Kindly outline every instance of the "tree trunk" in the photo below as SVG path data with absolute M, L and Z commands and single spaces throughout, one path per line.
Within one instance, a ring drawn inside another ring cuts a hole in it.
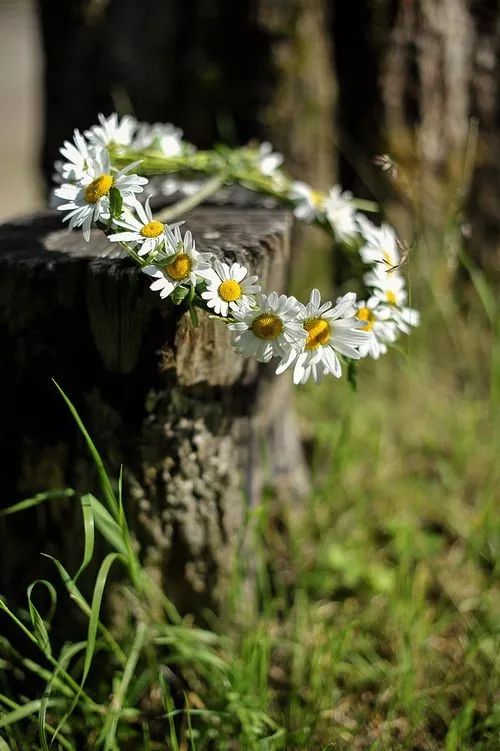
M 370 103 L 370 110 L 379 112 L 378 143 L 373 144 L 375 153 L 388 152 L 408 174 L 420 203 L 422 221 L 435 230 L 437 241 L 441 242 L 452 211 L 468 196 L 463 219 L 470 223 L 470 247 L 473 257 L 497 278 L 500 271 L 500 208 L 495 198 L 500 184 L 500 168 L 496 157 L 500 138 L 499 80 L 500 10 L 496 3 L 481 3 L 474 0 L 397 0 L 388 4 L 371 0 L 362 4 L 370 9 L 370 33 L 362 47 L 362 56 L 373 55 L 376 62 L 378 85 L 376 104 Z M 479 139 L 475 152 L 473 134 L 471 120 L 478 121 Z M 471 174 L 467 176 L 466 159 L 472 162 Z
M 0 227 L 0 351 L 10 355 L 0 370 L 0 411 L 2 418 L 0 484 L 4 504 L 47 489 L 69 486 L 99 494 L 95 473 L 77 429 L 50 380 L 55 377 L 74 402 L 113 477 L 123 463 L 129 515 L 142 547 L 143 561 L 157 573 L 166 591 L 182 611 L 200 611 L 204 605 L 216 606 L 222 597 L 233 556 L 241 542 L 247 509 L 260 500 L 264 464 L 272 466 L 274 486 L 290 503 L 307 485 L 297 432 L 290 411 L 290 378 L 274 376 L 272 369 L 234 355 L 226 326 L 202 313 L 199 328 L 193 328 L 185 315 L 147 289 L 147 279 L 98 232 L 88 245 L 78 233 L 68 234 L 53 214 L 43 214 Z M 202 250 L 210 250 L 227 261 L 238 260 L 260 276 L 265 289 L 283 291 L 288 271 L 291 219 L 287 212 L 201 208 L 188 215 L 188 224 Z M 1 522 L 2 558 L 0 592 L 7 595 L 21 592 L 35 571 L 40 575 L 39 552 L 52 552 L 73 568 L 79 556 L 82 533 L 76 501 L 47 504 L 21 517 L 7 517 Z M 285 431 L 288 439 L 277 448 L 276 441 Z M 267 450 L 272 461 L 263 459 Z

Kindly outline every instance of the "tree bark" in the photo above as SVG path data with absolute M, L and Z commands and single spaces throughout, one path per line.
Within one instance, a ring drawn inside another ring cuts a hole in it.
M 421 204 L 423 221 L 436 230 L 441 243 L 445 228 L 455 207 L 462 203 L 465 210 L 461 220 L 471 224 L 468 230 L 471 255 L 495 278 L 500 279 L 500 210 L 494 197 L 500 185 L 500 170 L 496 156 L 500 137 L 499 81 L 500 49 L 500 9 L 496 3 L 486 3 L 473 0 L 399 0 L 388 4 L 373 2 L 373 27 L 372 40 L 378 61 L 380 108 L 382 125 L 379 151 L 388 151 L 409 175 Z M 479 135 L 476 150 L 474 146 L 474 121 L 478 123 Z M 471 175 L 467 176 L 466 160 L 472 163 Z
M 0 484 L 4 505 L 44 490 L 68 486 L 99 495 L 95 473 L 77 429 L 50 380 L 55 377 L 74 402 L 114 477 L 123 463 L 128 512 L 142 548 L 143 561 L 157 574 L 167 592 L 182 611 L 200 611 L 204 605 L 214 607 L 222 598 L 235 551 L 241 543 L 246 511 L 259 501 L 264 474 L 264 452 L 270 452 L 274 486 L 289 503 L 308 486 L 298 436 L 290 410 L 290 379 L 233 354 L 226 326 L 202 313 L 199 328 L 193 328 L 185 315 L 147 289 L 147 279 L 98 232 L 87 245 L 78 233 L 67 234 L 53 214 L 43 214 L 0 227 L 0 352 L 9 353 L 0 369 L 0 411 L 2 415 Z M 288 273 L 291 217 L 282 211 L 200 208 L 186 218 L 201 250 L 210 250 L 227 261 L 238 260 L 260 276 L 265 289 L 283 291 Z M 40 568 L 38 554 L 42 551 L 57 555 L 72 568 L 80 555 L 81 526 L 75 500 L 44 505 L 20 518 L 7 517 L 1 521 L 2 558 L 0 593 L 18 594 Z M 277 450 L 275 437 L 285 431 L 288 439 Z

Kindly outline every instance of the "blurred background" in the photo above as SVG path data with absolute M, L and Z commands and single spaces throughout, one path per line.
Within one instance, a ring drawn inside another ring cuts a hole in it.
M 0 45 L 2 60 L 0 75 L 0 100 L 2 104 L 2 114 L 0 120 L 0 218 L 4 220 L 43 206 L 42 182 L 39 169 L 42 125 L 42 64 L 39 31 L 35 3 L 21 0 L 1 1 L 0 6 Z
M 270 140 L 285 155 L 291 174 L 324 188 L 337 180 L 358 195 L 388 202 L 396 193 L 373 163 L 374 155 L 387 152 L 407 172 L 427 225 L 438 226 L 451 201 L 450 192 L 461 190 L 470 254 L 493 275 L 498 276 L 500 211 L 494 196 L 500 181 L 497 155 L 499 142 L 499 11 L 495 0 L 361 0 L 351 3 L 318 0 L 246 0 L 239 2 L 200 0 L 180 3 L 175 0 L 130 0 L 0 1 L 3 66 L 0 81 L 3 109 L 1 124 L 2 159 L 0 212 L 4 218 L 41 204 L 47 182 L 60 145 L 76 127 L 83 129 L 95 122 L 97 112 L 133 112 L 139 119 L 171 121 L 183 129 L 187 139 L 204 148 L 219 140 L 238 145 L 253 137 Z M 479 139 L 471 144 L 471 122 L 479 124 Z M 464 176 L 464 161 L 466 150 L 473 165 Z
M 131 112 L 140 119 L 170 121 L 184 129 L 185 137 L 202 148 L 219 140 L 241 145 L 253 137 L 271 140 L 293 175 L 325 188 L 337 181 L 360 197 L 377 200 L 405 242 L 412 305 L 423 313 L 420 329 L 379 362 L 363 362 L 357 393 L 345 382 L 298 390 L 298 405 L 312 469 L 313 487 L 304 518 L 285 542 L 278 527 L 263 516 L 260 530 L 266 575 L 271 583 L 256 621 L 231 632 L 241 672 L 241 691 L 251 694 L 289 733 L 286 748 L 413 749 L 424 751 L 500 748 L 500 461 L 500 340 L 498 290 L 500 267 L 500 6 L 496 0 L 90 0 L 0 1 L 0 166 L 0 216 L 5 219 L 43 206 L 52 165 L 62 140 L 95 123 L 97 112 Z M 318 252 L 298 254 L 294 288 L 298 294 L 315 284 L 327 295 L 355 274 L 314 232 L 306 242 Z M 253 683 L 250 662 L 268 643 L 270 659 Z

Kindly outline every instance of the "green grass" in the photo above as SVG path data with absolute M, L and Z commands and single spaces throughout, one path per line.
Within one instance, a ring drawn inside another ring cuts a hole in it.
M 121 494 L 99 463 L 103 497 L 84 496 L 82 500 L 82 560 L 77 583 L 59 562 L 53 571 L 64 580 L 69 597 L 54 604 L 81 628 L 81 640 L 53 653 L 51 630 L 45 612 L 36 608 L 38 589 L 32 592 L 29 609 L 10 613 L 33 646 L 20 654 L 0 640 L 0 750 L 77 749 L 269 750 L 372 749 L 464 750 L 497 751 L 500 747 L 500 510 L 497 501 L 500 484 L 500 425 L 499 421 L 500 337 L 495 333 L 498 305 L 480 273 L 468 266 L 474 281 L 456 284 L 438 247 L 432 256 L 416 253 L 411 265 L 415 303 L 423 312 L 423 325 L 399 352 L 360 367 L 357 393 L 344 381 L 300 390 L 298 404 L 312 466 L 313 490 L 301 514 L 278 524 L 271 497 L 253 515 L 260 607 L 250 609 L 237 576 L 227 609 L 208 631 L 180 618 L 143 571 L 124 517 Z M 106 623 L 101 603 L 109 571 L 120 566 L 125 580 L 113 593 L 120 598 L 123 615 L 119 628 Z M 85 600 L 78 587 L 87 578 L 96 535 L 103 535 L 110 548 L 100 565 L 91 602 Z M 19 510 L 28 515 L 30 506 L 51 500 L 41 495 Z
M 484 361 L 459 362 L 441 349 L 442 337 L 435 332 L 432 351 L 421 346 L 433 338 L 425 332 L 404 366 L 390 359 L 361 373 L 359 393 L 329 400 L 325 394 L 304 398 L 303 408 L 318 410 L 315 419 L 315 473 L 317 486 L 304 539 L 295 542 L 302 555 L 297 584 L 306 594 L 311 623 L 306 632 L 317 630 L 316 643 L 328 642 L 315 658 L 324 670 L 314 681 L 324 685 L 314 700 L 321 701 L 315 714 L 323 718 L 319 739 L 342 741 L 349 747 L 447 749 L 500 748 L 500 726 L 494 709 L 500 690 L 498 657 L 500 616 L 498 567 L 500 536 L 500 515 L 496 502 L 499 484 L 499 436 L 491 417 L 491 405 L 473 370 L 483 370 Z M 336 651 L 330 673 L 326 668 L 330 651 Z

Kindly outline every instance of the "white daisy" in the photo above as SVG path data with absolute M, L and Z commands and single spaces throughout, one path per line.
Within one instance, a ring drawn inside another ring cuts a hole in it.
M 147 123 L 140 123 L 132 143 L 132 147 L 136 150 L 145 150 L 151 148 L 155 148 L 162 152 L 165 156 L 170 157 L 179 156 L 183 151 L 183 146 L 182 141 L 183 131 L 170 124 L 156 123 L 151 125 Z
M 82 180 L 88 174 L 89 168 L 95 155 L 94 150 L 88 143 L 80 131 L 75 129 L 74 134 L 73 142 L 65 140 L 63 145 L 59 150 L 64 159 L 56 161 L 54 165 L 57 174 L 56 181 L 61 183 L 66 182 L 76 182 Z
M 268 176 L 272 175 L 278 167 L 280 167 L 284 160 L 284 158 L 282 154 L 273 151 L 272 143 L 265 142 L 260 145 L 259 152 L 259 168 L 262 174 Z
M 380 271 L 389 272 L 399 266 L 400 262 L 400 255 L 397 237 L 393 228 L 388 225 L 384 224 L 380 227 L 378 227 L 365 217 L 358 216 L 358 225 L 366 242 L 360 248 L 359 253 L 363 261 L 367 263 L 380 265 Z
M 66 181 L 69 178 L 64 176 L 65 168 L 66 164 L 61 160 L 56 160 L 54 163 L 54 171 L 52 175 L 52 179 L 53 183 L 55 183 L 59 185 Z
M 331 188 L 328 194 L 314 190 L 304 182 L 294 181 L 291 186 L 289 196 L 294 203 L 294 213 L 296 217 L 306 222 L 311 222 L 317 219 L 326 219 L 329 223 L 339 241 L 347 241 L 357 234 L 358 228 L 356 220 L 356 210 L 352 203 L 352 195 L 348 192 L 342 192 L 340 186 L 335 186 Z
M 58 210 L 68 212 L 62 221 L 69 221 L 68 228 L 82 227 L 85 240 L 89 241 L 91 227 L 93 223 L 100 221 L 108 221 L 110 217 L 109 191 L 113 186 L 119 190 L 125 204 L 129 204 L 135 200 L 135 194 L 143 191 L 143 185 L 147 183 L 147 179 L 134 174 L 126 174 L 138 164 L 130 164 L 120 172 L 111 167 L 106 149 L 99 149 L 94 152 L 93 156 L 89 155 L 86 172 L 77 184 L 65 183 L 54 191 L 55 199 L 62 199 L 61 205 L 57 206 Z
M 311 376 L 318 383 L 326 372 L 338 378 L 341 374 L 341 366 L 338 353 L 352 359 L 360 359 L 359 346 L 370 341 L 371 334 L 361 330 L 363 323 L 354 317 L 354 305 L 356 297 L 354 293 L 348 293 L 338 299 L 335 306 L 330 302 L 321 303 L 321 295 L 317 289 L 313 288 L 308 305 L 301 305 L 299 317 L 307 337 L 302 350 L 299 354 L 290 351 L 287 357 L 283 358 L 276 371 L 279 374 L 294 364 L 293 381 L 297 384 L 304 384 Z
M 184 181 L 182 181 L 174 177 L 167 177 L 160 183 L 159 190 L 161 194 L 167 197 L 172 197 L 177 193 L 182 192 L 182 186 Z
M 356 210 L 352 202 L 352 194 L 348 192 L 342 192 L 340 186 L 332 187 L 324 201 L 322 207 L 326 217 L 332 228 L 337 239 L 341 241 L 347 241 L 351 239 L 356 235 L 358 230 L 356 220 Z
M 374 268 L 363 277 L 366 285 L 373 288 L 373 294 L 380 302 L 391 305 L 402 307 L 406 302 L 407 296 L 405 280 L 396 270 L 386 270 L 386 268 L 381 266 L 374 266 Z
M 376 297 L 372 297 L 365 301 L 361 301 L 357 303 L 357 309 L 356 316 L 358 320 L 362 322 L 362 330 L 370 333 L 371 337 L 369 341 L 364 343 L 359 346 L 359 352 L 362 357 L 370 356 L 376 359 L 387 352 L 387 343 L 396 341 L 397 335 L 397 328 L 395 323 L 392 319 L 393 313 L 392 309 L 388 306 L 380 304 L 380 301 Z
M 64 141 L 63 146 L 59 150 L 64 159 L 54 161 L 54 172 L 52 176 L 52 180 L 58 187 L 66 183 L 79 183 L 88 177 L 95 156 L 96 148 L 89 145 L 86 140 L 78 130 L 75 130 L 73 141 Z M 67 198 L 62 198 L 57 195 L 56 189 L 51 191 L 49 202 L 50 207 L 57 208 L 61 205 L 67 202 Z
M 155 279 L 150 286 L 150 290 L 159 292 L 161 298 L 166 298 L 179 286 L 189 284 L 195 286 L 200 280 L 205 279 L 210 275 L 210 265 L 211 253 L 200 253 L 196 251 L 195 244 L 190 231 L 186 231 L 183 238 L 178 225 L 172 229 L 165 225 L 165 234 L 166 238 L 165 247 L 167 252 L 156 260 L 155 265 L 149 265 L 142 268 L 143 272 Z
M 301 322 L 297 320 L 300 309 L 300 305 L 294 297 L 289 297 L 272 292 L 269 296 L 262 294 L 257 299 L 258 303 L 256 308 L 242 307 L 231 313 L 234 319 L 233 323 L 228 324 L 228 328 L 233 332 L 233 345 L 237 354 L 244 356 L 255 356 L 259 362 L 268 362 L 274 357 L 282 358 L 289 355 L 290 350 L 296 350 L 301 348 L 307 336 Z
M 101 112 L 98 116 L 99 124 L 94 126 L 85 132 L 86 137 L 90 143 L 106 147 L 111 145 L 128 146 L 131 144 L 133 135 L 137 127 L 137 122 L 134 117 L 127 115 L 120 120 L 116 112 L 106 118 Z
M 392 312 L 392 318 L 398 330 L 408 335 L 412 327 L 418 326 L 420 321 L 420 316 L 419 312 L 406 306 L 408 296 L 405 283 L 405 279 L 395 270 L 387 271 L 380 266 L 375 266 L 364 278 L 365 283 L 372 288 L 373 295 L 372 299 L 376 300 L 384 305 L 389 306 Z
M 67 181 L 61 175 L 63 164 L 61 161 L 56 161 L 54 164 L 55 171 L 52 175 L 52 180 L 55 185 L 51 190 L 49 195 L 49 199 L 48 203 L 50 208 L 56 208 L 62 204 L 66 202 L 66 200 L 56 195 L 55 191 L 62 185 Z
M 419 326 L 420 320 L 420 313 L 416 310 L 405 306 L 397 308 L 394 308 L 392 313 L 393 319 L 398 330 L 406 334 L 410 334 L 411 328 Z
M 134 201 L 133 208 L 138 215 L 137 217 L 130 211 L 126 212 L 120 219 L 116 219 L 114 224 L 126 230 L 109 235 L 108 239 L 112 242 L 133 242 L 137 247 L 137 251 L 140 256 L 148 255 L 154 251 L 159 250 L 165 242 L 166 236 L 165 232 L 166 228 L 164 224 L 154 219 L 149 203 L 149 198 L 143 206 L 139 201 Z
M 306 222 L 312 222 L 321 215 L 321 211 L 324 205 L 325 198 L 325 194 L 321 192 L 313 190 L 309 185 L 301 181 L 294 181 L 291 186 L 289 194 L 289 198 L 294 202 L 294 215 L 299 219 Z
M 261 287 L 255 283 L 258 279 L 256 275 L 249 276 L 246 267 L 234 262 L 231 266 L 216 259 L 213 262 L 213 272 L 208 280 L 207 289 L 201 296 L 206 301 L 209 308 L 213 309 L 216 314 L 227 318 L 230 309 L 237 310 L 243 305 L 249 307 L 253 301 L 253 296 L 260 291 Z

